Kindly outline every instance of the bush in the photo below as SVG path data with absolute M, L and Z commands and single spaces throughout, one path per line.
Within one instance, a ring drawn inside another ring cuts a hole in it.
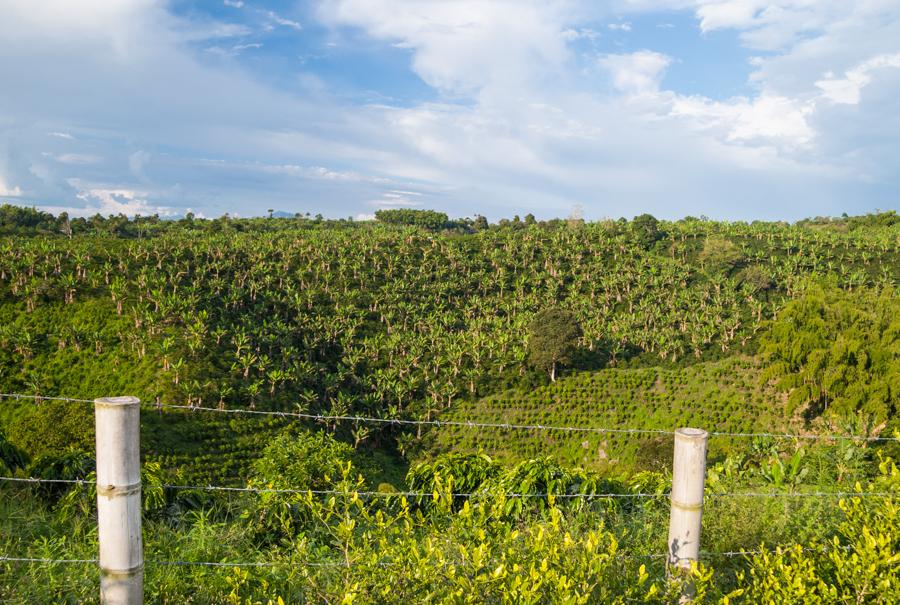
M 27 454 L 8 441 L 2 430 L 0 430 L 0 471 L 5 473 L 14 471 L 25 467 L 28 461 Z
M 254 463 L 252 484 L 280 489 L 328 489 L 341 474 L 343 466 L 353 460 L 355 452 L 350 445 L 339 441 L 324 432 L 306 432 L 298 434 L 286 433 L 276 438 L 264 451 L 260 459 Z
M 44 454 L 34 459 L 28 466 L 26 471 L 29 476 L 42 479 L 55 480 L 65 480 L 70 481 L 74 480 L 85 479 L 95 471 L 96 465 L 93 456 L 85 451 L 76 449 L 70 449 L 61 453 Z M 57 498 L 68 490 L 72 486 L 68 484 L 49 484 L 40 484 L 39 489 L 43 494 L 52 498 Z
M 72 449 L 83 451 L 93 451 L 95 447 L 93 407 L 87 404 L 55 402 L 46 402 L 30 407 L 15 418 L 10 424 L 8 431 L 12 444 L 26 453 L 30 458 L 35 459 L 40 457 L 58 455 L 62 452 Z

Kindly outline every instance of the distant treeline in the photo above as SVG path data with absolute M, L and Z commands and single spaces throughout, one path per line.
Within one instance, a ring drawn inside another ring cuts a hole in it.
M 163 234 L 173 228 L 195 230 L 212 233 L 224 231 L 280 231 L 297 228 L 299 223 L 309 227 L 363 225 L 372 221 L 355 221 L 351 218 L 327 219 L 320 214 L 298 213 L 286 217 L 270 211 L 268 217 L 236 218 L 227 214 L 211 219 L 199 217 L 192 213 L 177 218 L 154 215 L 129 217 L 123 214 L 103 216 L 99 213 L 89 217 L 70 217 L 66 211 L 57 215 L 33 208 L 2 203 L 0 207 L 0 235 L 58 235 L 62 237 L 71 237 L 84 234 L 103 235 L 125 238 L 139 238 Z M 580 218 L 538 220 L 530 213 L 521 218 L 517 215 L 491 223 L 483 215 L 451 219 L 446 213 L 422 209 L 386 209 L 375 212 L 375 223 L 411 227 L 437 232 L 473 233 L 493 228 L 514 229 L 537 225 L 548 227 L 575 226 L 586 222 Z M 795 225 L 808 228 L 848 232 L 864 228 L 891 227 L 900 223 L 900 216 L 893 211 L 857 216 L 819 217 L 798 221 Z M 658 226 L 661 222 L 649 214 L 643 214 L 630 222 L 623 218 L 604 222 L 642 232 L 647 245 L 663 236 Z M 709 219 L 686 216 L 677 223 L 703 222 Z

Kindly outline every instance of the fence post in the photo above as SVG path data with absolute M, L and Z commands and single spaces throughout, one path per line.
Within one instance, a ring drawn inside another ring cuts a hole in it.
M 668 539 L 668 567 L 679 573 L 691 568 L 691 563 L 698 560 L 700 545 L 700 536 L 704 488 L 707 444 L 708 434 L 706 430 L 691 428 L 678 428 L 674 435 L 674 447 L 670 521 Z
M 100 601 L 102 605 L 140 605 L 143 600 L 143 553 L 141 527 L 141 499 L 139 434 L 140 430 L 140 400 L 134 397 L 113 397 L 95 399 L 97 499 L 100 581 Z

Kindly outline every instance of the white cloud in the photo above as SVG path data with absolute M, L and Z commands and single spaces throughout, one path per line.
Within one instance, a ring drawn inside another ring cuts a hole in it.
M 273 11 L 266 11 L 266 14 L 272 23 L 283 26 L 288 27 L 300 31 L 303 29 L 300 23 L 296 21 L 282 17 Z
M 146 193 L 125 189 L 111 189 L 93 188 L 81 192 L 77 196 L 88 204 L 84 211 L 93 210 L 105 215 L 114 214 L 124 214 L 130 216 L 137 214 L 152 214 L 160 209 L 153 208 L 146 202 Z M 162 214 L 170 214 L 164 210 Z
M 568 56 L 563 31 L 570 28 L 560 26 L 566 12 L 560 5 L 539 0 L 413 0 L 407 3 L 388 0 L 332 0 L 321 4 L 320 15 L 327 23 L 360 27 L 376 38 L 393 42 L 414 51 L 412 68 L 425 82 L 443 91 L 455 94 L 488 94 L 495 97 L 515 96 L 533 85 L 534 81 L 561 69 Z
M 307 166 L 295 164 L 273 164 L 256 161 L 252 162 L 238 162 L 213 159 L 196 160 L 196 163 L 229 171 L 245 171 L 307 179 L 383 184 L 391 183 L 390 179 L 382 177 L 364 174 L 353 171 L 343 171 L 331 169 L 323 166 Z
M 0 176 L 0 197 L 20 197 L 23 193 L 21 188 L 17 186 L 9 187 Z
M 696 11 L 697 15 L 700 21 L 700 27 L 704 32 L 724 28 L 747 28 L 753 26 L 758 26 L 761 19 L 760 10 L 767 4 L 772 5 L 773 3 L 762 0 L 715 0 L 711 1 L 700 1 Z
M 824 79 L 818 81 L 814 84 L 823 91 L 823 96 L 834 103 L 856 105 L 860 103 L 862 90 L 872 82 L 874 72 L 884 68 L 900 68 L 900 52 L 891 54 L 882 54 L 872 58 L 845 72 L 844 78 L 835 78 L 830 74 Z
M 619 0 L 621 10 L 642 12 L 676 10 L 690 10 L 694 12 L 702 32 L 730 29 L 738 31 L 742 40 L 748 47 L 768 51 L 778 51 L 790 47 L 799 42 L 815 39 L 853 14 L 864 14 L 873 26 L 897 9 L 896 0 L 868 0 L 855 2 L 844 0 Z
M 241 8 L 244 6 L 244 2 L 241 0 L 223 0 L 223 4 L 226 6 L 234 8 Z
M 63 132 L 51 132 L 50 131 L 49 136 L 65 139 L 70 140 L 74 140 L 74 138 L 71 134 Z
M 432 103 L 387 111 L 389 130 L 399 151 L 378 165 L 386 173 L 445 184 L 454 199 L 473 189 L 490 190 L 493 204 L 504 198 L 564 210 L 576 201 L 616 198 L 637 199 L 650 206 L 674 199 L 729 199 L 732 208 L 742 208 L 735 198 L 758 203 L 756 211 L 784 216 L 785 212 L 804 212 L 794 202 L 799 191 L 815 191 L 821 206 L 815 213 L 839 203 L 843 185 L 850 186 L 857 177 L 838 159 L 821 155 L 816 93 L 807 86 L 804 94 L 788 93 L 760 81 L 758 94 L 725 100 L 683 96 L 660 87 L 673 58 L 652 50 L 605 55 L 597 59 L 618 94 L 598 97 L 594 89 L 560 77 L 560 86 L 543 85 L 556 74 L 574 75 L 578 68 L 565 49 L 557 54 L 558 42 L 578 40 L 581 25 L 562 9 L 519 3 L 526 22 L 541 23 L 528 33 L 520 23 L 509 27 L 493 22 L 490 7 L 468 2 L 465 10 L 450 14 L 443 2 L 375 2 L 366 6 L 354 0 L 327 2 L 323 13 L 330 24 L 358 26 L 370 35 L 410 49 L 415 70 L 425 80 L 450 95 L 462 95 L 475 101 L 470 105 Z M 682 7 L 701 7 L 705 31 L 730 27 L 742 30 L 747 45 L 772 47 L 790 42 L 792 35 L 806 35 L 826 21 L 820 14 L 804 23 L 797 21 L 810 8 L 800 1 L 754 9 L 755 3 L 671 2 Z M 506 52 L 496 52 L 488 37 L 478 37 L 494 27 L 504 30 L 489 38 L 503 39 Z M 783 28 L 775 27 L 778 12 L 795 20 Z M 673 182 L 684 188 L 682 197 L 673 193 Z M 495 77 L 491 71 L 502 64 L 504 74 Z M 501 83 L 508 94 L 495 94 Z M 395 199 L 381 196 L 379 204 Z M 544 28 L 556 33 L 542 36 Z
M 215 45 L 204 48 L 204 51 L 213 55 L 217 55 L 226 58 L 232 58 L 236 57 L 246 50 L 262 48 L 263 44 L 261 43 L 246 43 L 244 44 L 236 44 L 229 47 L 224 47 L 220 45 Z
M 590 28 L 580 28 L 576 29 L 572 28 L 567 28 L 560 32 L 560 37 L 569 42 L 586 39 L 585 40 L 595 41 L 601 37 L 600 32 Z
M 632 25 L 628 22 L 624 22 L 622 23 L 614 23 L 608 24 L 608 29 L 618 31 L 628 32 L 632 31 Z
M 654 92 L 658 90 L 666 68 L 671 64 L 671 58 L 663 54 L 647 50 L 626 54 L 608 54 L 600 57 L 599 64 L 610 73 L 614 87 L 625 94 L 638 94 Z
M 415 192 L 399 191 L 398 190 L 384 192 L 381 196 L 381 198 L 369 201 L 368 204 L 374 206 L 384 209 L 391 208 L 402 208 L 407 207 L 414 208 L 422 205 L 421 201 L 414 199 L 410 197 L 417 197 L 421 194 Z
M 734 99 L 727 102 L 716 102 L 700 97 L 674 97 L 671 115 L 693 118 L 697 126 L 704 129 L 719 129 L 725 133 L 727 140 L 746 142 L 774 140 L 788 146 L 801 147 L 809 145 L 816 135 L 807 121 L 814 108 L 813 104 L 800 102 L 785 97 L 764 94 L 752 100 L 744 98 Z
M 71 153 L 65 153 L 54 156 L 56 160 L 64 164 L 82 165 L 99 163 L 102 159 L 101 157 L 93 154 Z
M 117 189 L 95 188 L 73 179 L 71 184 L 80 190 L 76 197 L 84 203 L 78 206 L 59 206 L 43 204 L 37 205 L 40 209 L 56 214 L 66 212 L 73 217 L 86 217 L 100 214 L 105 216 L 122 214 L 129 216 L 141 215 L 146 216 L 157 214 L 164 217 L 171 217 L 179 214 L 169 207 L 153 205 L 148 202 L 147 193 L 128 189 Z

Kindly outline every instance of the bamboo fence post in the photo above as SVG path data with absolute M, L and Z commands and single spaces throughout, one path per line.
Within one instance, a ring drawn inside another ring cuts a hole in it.
M 103 605 L 141 605 L 143 598 L 143 553 L 141 527 L 141 497 L 139 436 L 140 432 L 139 399 L 132 397 L 110 397 L 95 400 L 98 532 L 99 536 L 100 600 Z
M 670 521 L 668 537 L 668 567 L 678 573 L 683 573 L 691 568 L 692 563 L 697 561 L 699 556 L 708 433 L 704 430 L 692 428 L 680 428 L 675 431 Z

